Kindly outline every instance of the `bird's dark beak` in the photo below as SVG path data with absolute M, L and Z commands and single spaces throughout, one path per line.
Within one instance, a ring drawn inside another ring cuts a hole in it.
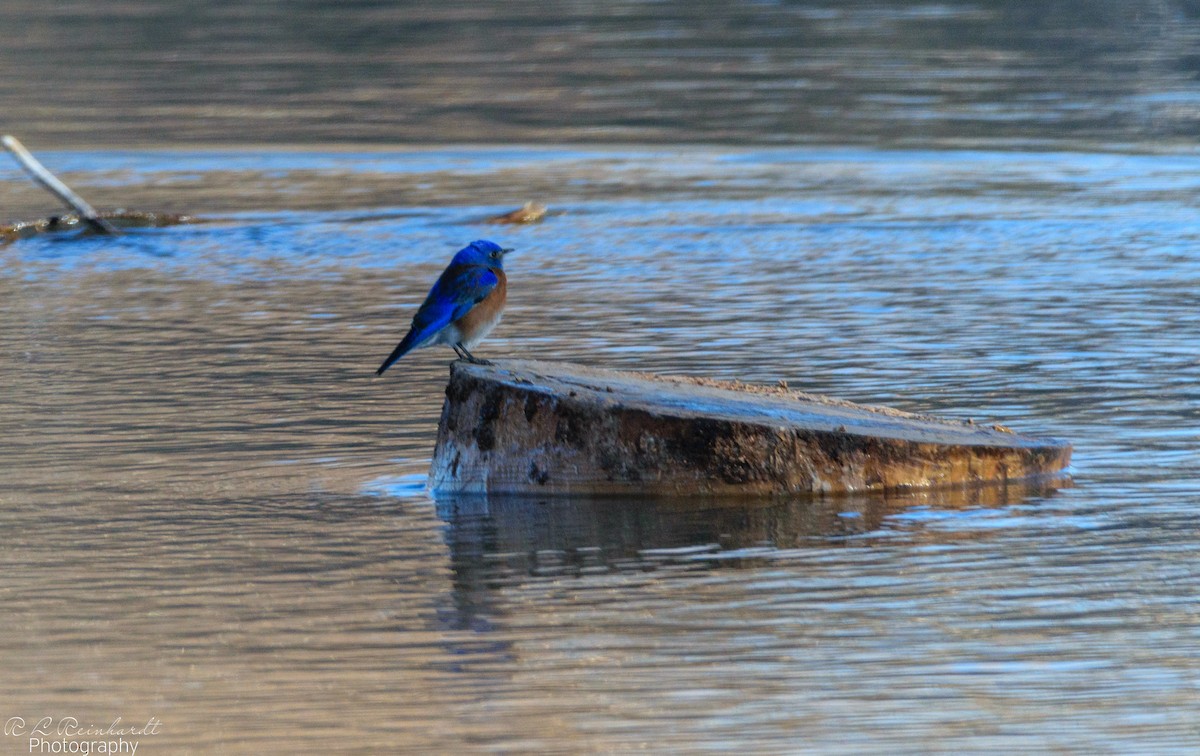
M 500 250 L 502 254 L 503 255 L 507 255 L 507 254 L 515 251 L 515 249 L 513 248 L 504 248 Z

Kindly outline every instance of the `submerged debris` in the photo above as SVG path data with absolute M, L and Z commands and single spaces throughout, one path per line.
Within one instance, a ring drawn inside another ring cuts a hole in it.
M 33 181 L 51 193 L 68 207 L 74 210 L 80 221 L 87 224 L 98 234 L 116 235 L 120 232 L 88 203 L 48 170 L 38 159 L 31 154 L 17 138 L 11 135 L 5 135 L 0 138 L 0 143 L 29 175 Z
M 54 175 L 24 147 L 22 143 L 12 135 L 5 135 L 0 138 L 0 143 L 39 186 L 45 189 L 74 211 L 72 214 L 51 216 L 44 219 L 0 225 L 0 244 L 45 233 L 68 232 L 86 228 L 93 233 L 104 235 L 118 235 L 121 228 L 160 227 L 195 222 L 191 216 L 153 212 L 120 210 L 100 213 Z
M 90 228 L 91 223 L 75 214 L 66 214 L 37 220 L 0 225 L 0 243 L 8 243 L 18 239 L 32 237 L 40 234 L 77 231 Z M 127 228 L 154 228 L 193 223 L 197 220 L 192 216 L 168 213 L 117 210 L 119 211 L 101 213 L 97 216 L 118 229 Z

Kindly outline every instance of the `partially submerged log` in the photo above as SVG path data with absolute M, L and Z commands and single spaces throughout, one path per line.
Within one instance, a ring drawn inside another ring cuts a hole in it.
M 35 182 L 56 197 L 75 213 L 31 221 L 0 225 L 0 244 L 45 233 L 72 231 L 85 228 L 102 235 L 119 235 L 119 228 L 142 227 L 159 227 L 194 222 L 193 218 L 184 215 L 164 213 L 120 210 L 102 213 L 98 211 L 55 176 L 12 135 L 2 135 L 0 139 L 0 146 L 7 150 Z
M 1070 461 L 1071 445 L 1063 440 L 1022 436 L 1000 426 L 990 427 L 862 405 L 770 387 L 697 379 L 673 378 L 584 367 L 573 364 L 510 360 L 493 365 L 453 363 L 430 473 L 430 488 L 443 493 L 710 495 L 770 495 L 888 491 L 999 482 L 1060 474 Z
M 94 227 L 85 220 L 76 215 L 69 214 L 30 221 L 26 221 L 9 224 L 0 224 L 0 244 L 47 233 L 71 232 Z M 193 216 L 169 213 L 118 210 L 110 212 L 101 212 L 98 217 L 118 229 L 135 228 L 156 228 L 197 222 Z
M 22 143 L 12 135 L 0 136 L 0 145 L 6 149 L 30 176 L 37 183 L 74 211 L 85 223 L 98 233 L 109 235 L 116 235 L 120 232 L 88 203 L 54 175 L 24 147 Z

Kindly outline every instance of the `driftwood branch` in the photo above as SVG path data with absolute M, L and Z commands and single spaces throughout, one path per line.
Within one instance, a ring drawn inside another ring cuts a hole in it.
M 0 142 L 36 182 L 72 209 L 93 229 L 99 233 L 111 235 L 119 234 L 118 230 L 110 223 L 99 215 L 95 209 L 50 172 L 12 135 L 0 136 Z

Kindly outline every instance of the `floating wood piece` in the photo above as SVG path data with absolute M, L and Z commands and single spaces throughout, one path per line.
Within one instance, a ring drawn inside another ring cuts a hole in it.
M 647 494 L 652 495 L 841 493 L 955 486 L 1057 475 L 1068 465 L 1072 449 L 1068 442 L 998 431 L 988 427 L 837 400 L 773 387 L 605 370 L 563 363 L 508 360 L 492 365 L 453 362 L 430 473 L 430 486 L 437 492 L 545 494 Z
M 116 235 L 120 232 L 99 214 L 96 210 L 47 169 L 14 137 L 10 135 L 0 136 L 0 142 L 36 182 L 73 210 L 92 228 L 100 234 Z
M 547 212 L 546 206 L 529 200 L 521 208 L 488 219 L 489 223 L 506 224 L 522 224 L 540 221 Z

